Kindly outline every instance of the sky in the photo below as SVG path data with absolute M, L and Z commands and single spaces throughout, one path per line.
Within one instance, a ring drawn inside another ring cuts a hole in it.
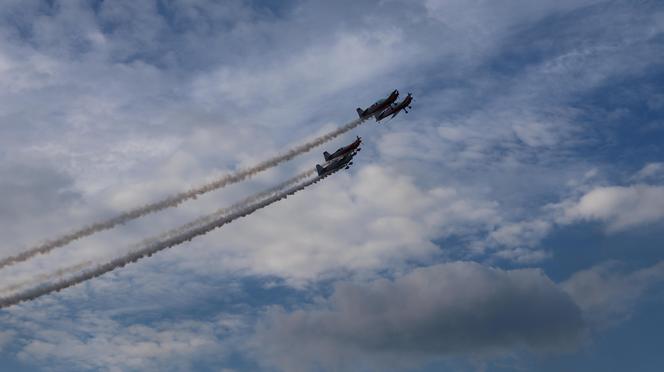
M 0 12 L 0 259 L 68 232 L 256 164 L 356 119 L 356 107 L 364 108 L 395 89 L 414 94 L 413 110 L 377 124 L 372 119 L 350 132 L 255 177 L 89 237 L 0 270 L 0 298 L 20 287 L 35 287 L 123 255 L 142 240 L 181 225 L 279 183 L 323 161 L 322 151 L 333 151 L 361 135 L 364 144 L 351 167 L 278 202 L 212 232 L 67 289 L 0 310 L 0 367 L 14 371 L 516 371 L 661 371 L 664 318 L 664 20 L 664 4 L 658 1 L 544 0 L 215 1 L 211 0 L 4 0 Z

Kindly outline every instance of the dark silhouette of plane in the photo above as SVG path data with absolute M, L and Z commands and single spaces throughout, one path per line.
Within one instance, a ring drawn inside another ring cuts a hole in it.
M 362 141 L 359 135 L 356 140 L 352 143 L 346 146 L 340 148 L 330 155 L 326 150 L 323 154 L 326 162 L 333 160 L 336 158 L 341 157 L 347 154 L 356 150 L 360 151 L 359 147 Z
M 398 103 L 393 104 L 389 107 L 380 113 L 376 115 L 376 121 L 379 121 L 391 115 L 393 119 L 402 109 L 406 113 L 408 113 L 407 109 L 411 109 L 410 103 L 414 100 L 411 93 L 408 93 L 407 97 L 402 101 Z
M 386 99 L 382 99 L 376 102 L 366 109 L 357 108 L 356 110 L 358 114 L 361 119 L 365 119 L 373 115 L 377 115 L 389 107 L 393 103 L 395 102 L 399 94 L 398 90 L 395 89 Z
M 349 153 L 345 155 L 337 158 L 328 163 L 324 167 L 317 163 L 316 168 L 319 176 L 324 177 L 339 170 L 343 168 L 347 169 L 353 164 L 352 159 L 357 153 L 357 151 Z

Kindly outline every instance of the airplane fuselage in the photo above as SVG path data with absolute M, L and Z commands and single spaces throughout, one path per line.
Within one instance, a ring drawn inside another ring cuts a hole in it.
M 340 148 L 333 153 L 331 154 L 324 152 L 324 155 L 325 161 L 330 161 L 337 158 L 341 157 L 356 150 L 360 146 L 361 142 L 361 138 L 357 136 L 357 138 L 354 142 L 349 145 Z

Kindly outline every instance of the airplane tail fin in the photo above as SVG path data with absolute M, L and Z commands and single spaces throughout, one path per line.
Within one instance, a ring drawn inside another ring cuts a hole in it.
M 361 119 L 363 116 L 364 110 L 360 109 L 362 108 L 357 108 L 356 110 L 358 114 L 358 115 Z
M 327 161 L 329 161 L 330 157 L 330 154 L 326 151 L 322 154 L 324 155 L 324 159 Z
M 318 164 L 317 163 L 316 168 L 317 172 L 319 176 L 321 176 L 323 172 L 323 167 Z

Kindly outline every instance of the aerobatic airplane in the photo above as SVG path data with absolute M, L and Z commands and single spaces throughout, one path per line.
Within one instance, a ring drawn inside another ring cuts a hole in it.
M 389 107 L 393 103 L 395 102 L 399 94 L 398 90 L 395 89 L 386 99 L 382 99 L 376 102 L 363 111 L 360 107 L 356 110 L 358 114 L 361 119 L 365 119 L 373 115 L 377 115 Z
M 402 101 L 398 103 L 393 104 L 388 108 L 379 114 L 376 115 L 376 121 L 378 122 L 383 119 L 391 115 L 393 119 L 402 109 L 406 113 L 408 113 L 407 108 L 411 109 L 410 103 L 413 101 L 412 94 L 408 93 L 407 97 Z
M 340 148 L 330 155 L 326 150 L 323 154 L 326 162 L 330 161 L 334 159 L 345 155 L 356 150 L 360 151 L 359 147 L 361 143 L 361 138 L 357 135 L 357 139 L 352 143 L 346 146 Z
M 320 177 L 324 177 L 330 174 L 343 168 L 347 169 L 353 164 L 352 159 L 357 153 L 357 151 L 348 153 L 342 157 L 339 157 L 326 164 L 324 167 L 319 164 L 316 165 L 316 169 Z

